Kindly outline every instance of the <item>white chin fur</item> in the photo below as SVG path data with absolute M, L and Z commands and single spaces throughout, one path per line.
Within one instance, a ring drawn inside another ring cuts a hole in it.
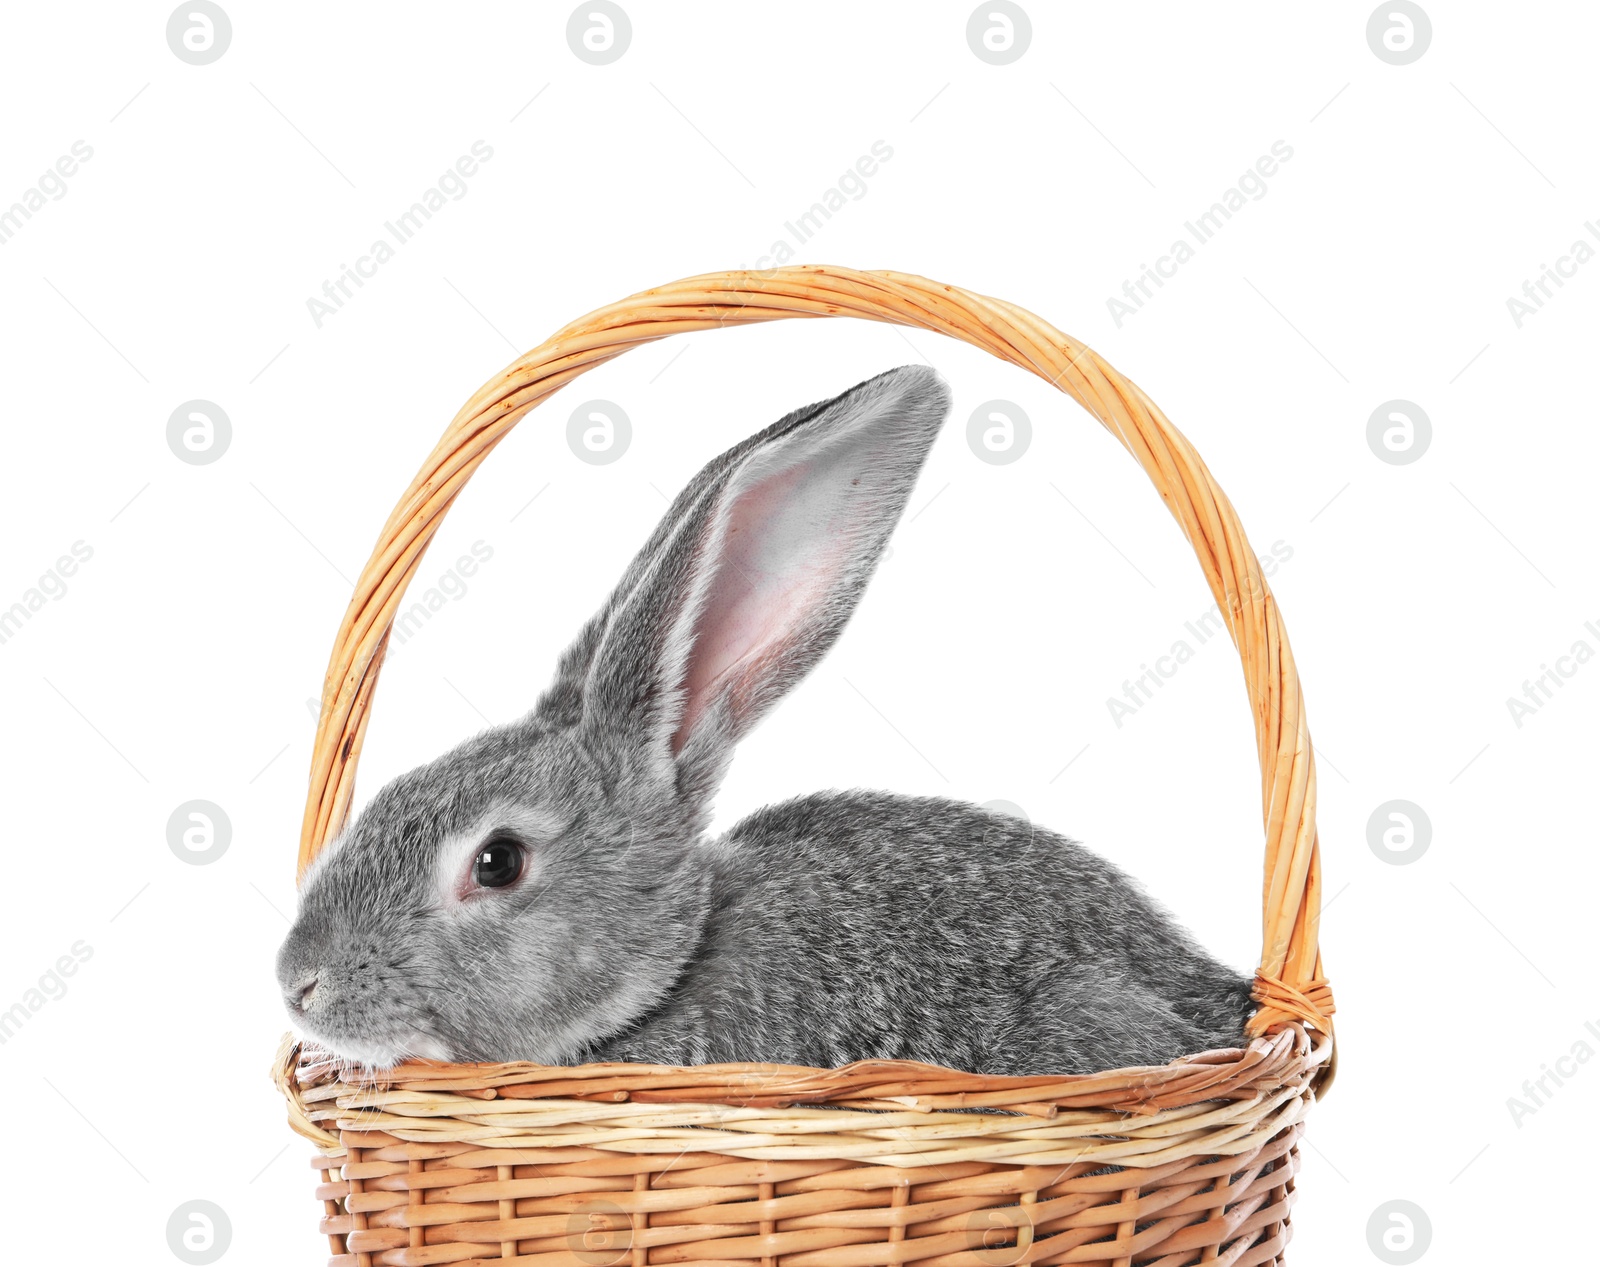
M 407 1049 L 415 1055 L 424 1059 L 448 1063 L 453 1059 L 449 1050 L 443 1042 L 431 1036 L 418 1034 L 413 1036 L 407 1044 Z
M 401 1043 L 353 1043 L 345 1042 L 331 1043 L 319 1038 L 314 1040 L 347 1061 L 374 1070 L 387 1070 L 410 1056 L 447 1063 L 452 1060 L 449 1050 L 440 1040 L 428 1035 L 412 1032 Z

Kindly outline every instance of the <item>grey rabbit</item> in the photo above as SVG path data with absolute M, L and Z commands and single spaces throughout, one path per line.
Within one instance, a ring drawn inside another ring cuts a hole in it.
M 346 1059 L 382 1069 L 410 1056 L 445 1061 L 776 1063 L 831 1067 L 866 1058 L 902 1058 L 990 1074 L 1074 1073 L 1165 1062 L 1189 1052 L 1243 1046 L 1252 980 L 1210 957 L 1122 872 L 1076 842 L 1018 819 L 947 799 L 862 790 L 817 792 L 759 810 L 714 840 L 705 837 L 713 797 L 737 743 L 833 644 L 863 594 L 951 404 L 948 389 L 932 370 L 908 365 L 790 414 L 711 461 L 677 497 L 612 594 L 566 652 L 531 714 L 484 732 L 384 786 L 305 874 L 297 919 L 278 955 L 277 974 L 290 1014 L 303 1033 Z

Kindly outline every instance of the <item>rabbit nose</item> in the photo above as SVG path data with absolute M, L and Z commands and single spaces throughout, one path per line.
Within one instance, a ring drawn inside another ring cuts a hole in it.
M 313 974 L 290 992 L 291 1002 L 302 1012 L 309 1011 L 317 991 L 319 983 L 318 976 Z

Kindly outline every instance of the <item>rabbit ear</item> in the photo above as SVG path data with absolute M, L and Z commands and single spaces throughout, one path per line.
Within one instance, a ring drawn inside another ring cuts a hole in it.
M 703 810 L 737 741 L 826 653 L 851 615 L 900 515 L 950 404 L 949 391 L 930 368 L 908 366 L 879 375 L 834 399 L 794 413 L 714 460 L 683 491 L 602 612 L 592 621 L 562 664 L 572 673 L 552 703 L 578 709 L 583 724 L 607 750 L 620 749 L 648 769 L 670 776 L 693 808 Z
M 562 726 L 575 725 L 582 717 L 586 688 L 597 651 L 626 597 L 632 594 L 660 557 L 665 544 L 712 484 L 716 484 L 744 447 L 740 445 L 715 458 L 679 494 L 624 573 L 623 579 L 560 657 L 554 679 L 539 698 L 532 714 L 537 720 Z

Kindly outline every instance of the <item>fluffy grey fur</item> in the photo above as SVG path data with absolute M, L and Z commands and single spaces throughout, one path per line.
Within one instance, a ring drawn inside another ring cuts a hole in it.
M 704 837 L 712 799 L 736 743 L 836 640 L 875 568 L 949 407 L 949 393 L 931 370 L 904 366 L 788 416 L 710 462 L 678 496 L 611 596 L 560 660 L 554 681 L 525 719 L 487 731 L 385 786 L 307 873 L 297 920 L 277 958 L 289 1014 L 306 1033 L 345 1057 L 382 1068 L 412 1054 L 445 1060 L 772 1062 L 832 1066 L 863 1058 L 908 1058 L 988 1073 L 1083 1073 L 1242 1044 L 1251 980 L 1207 955 L 1123 873 L 1073 840 L 955 801 L 858 790 L 807 795 L 756 812 L 715 841 Z M 499 890 L 474 885 L 471 864 L 490 833 L 513 836 L 526 850 L 522 877 Z

